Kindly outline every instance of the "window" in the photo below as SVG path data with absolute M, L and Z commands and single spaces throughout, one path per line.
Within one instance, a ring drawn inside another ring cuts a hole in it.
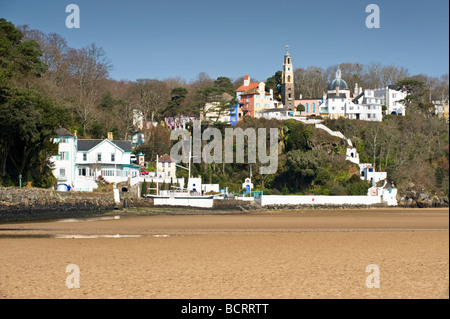
M 61 137 L 60 142 L 61 143 L 68 143 L 68 138 L 66 137 Z
M 168 166 L 168 168 L 171 168 L 171 163 L 169 161 Z
M 83 153 L 83 161 L 87 161 L 87 153 Z
M 306 103 L 306 113 L 309 113 L 309 103 Z
M 102 169 L 101 171 L 101 175 L 105 177 L 115 176 L 114 175 L 114 170 L 112 169 Z
M 162 162 L 162 168 L 165 168 L 165 164 L 166 163 Z
M 59 157 L 60 160 L 69 160 L 69 152 L 60 152 Z
M 79 171 L 79 176 L 87 176 L 87 169 L 85 168 L 79 168 L 78 173 Z
M 287 82 L 290 83 L 291 82 L 291 78 L 290 74 L 287 78 Z
M 63 177 L 64 175 L 65 177 L 65 169 L 64 168 L 60 168 L 59 173 L 59 175 Z
M 316 113 L 316 103 L 313 103 L 313 113 Z
M 111 153 L 111 162 L 115 162 L 115 154 L 113 153 Z
M 102 155 L 103 154 L 99 153 L 97 155 L 97 161 L 100 162 L 102 161 Z

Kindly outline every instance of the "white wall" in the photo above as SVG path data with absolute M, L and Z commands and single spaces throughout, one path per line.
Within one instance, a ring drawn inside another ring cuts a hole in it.
M 173 206 L 188 206 L 193 207 L 212 208 L 213 206 L 213 199 L 211 198 L 154 198 L 154 205 L 159 206 L 164 205 Z
M 381 203 L 381 198 L 378 196 L 299 196 L 293 195 L 289 196 L 275 195 L 262 195 L 259 201 L 262 206 L 273 205 L 303 205 L 307 204 L 312 205 L 312 204 L 323 205 L 341 205 L 345 204 L 352 205 L 369 205 Z

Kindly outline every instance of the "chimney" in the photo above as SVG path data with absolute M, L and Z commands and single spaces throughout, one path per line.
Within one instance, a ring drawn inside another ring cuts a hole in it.
M 113 141 L 113 132 L 108 132 L 107 135 L 107 139 Z
M 250 85 L 250 77 L 249 75 L 245 75 L 244 78 L 244 85 L 245 87 Z
M 77 130 L 74 130 L 74 133 L 73 133 L 76 138 L 77 136 Z

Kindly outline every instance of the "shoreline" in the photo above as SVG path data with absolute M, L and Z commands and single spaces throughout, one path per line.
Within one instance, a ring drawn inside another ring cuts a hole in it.
M 356 211 L 360 212 L 371 211 L 415 211 L 419 212 L 441 210 L 449 207 L 428 207 L 424 208 L 400 206 L 395 207 L 375 205 L 370 206 L 354 205 L 315 205 L 293 206 L 269 207 L 262 207 L 251 205 L 235 207 L 203 208 L 172 206 L 143 206 L 113 209 L 109 208 L 100 209 L 96 207 L 89 209 L 47 209 L 43 208 L 31 210 L 27 209 L 0 210 L 0 224 L 4 224 L 34 222 L 50 222 L 62 219 L 75 218 L 87 218 L 107 216 L 130 216 L 134 217 L 143 216 L 176 216 L 227 215 L 254 215 L 252 216 L 265 215 L 300 214 L 307 212 L 337 212 L 347 211 L 351 212 Z

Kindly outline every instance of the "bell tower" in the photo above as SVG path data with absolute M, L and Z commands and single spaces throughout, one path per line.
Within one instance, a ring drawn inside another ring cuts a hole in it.
M 289 47 L 287 44 L 286 49 L 286 53 L 284 57 L 284 62 L 283 64 L 281 90 L 282 102 L 285 108 L 289 110 L 294 110 L 295 108 L 294 102 L 295 98 L 294 85 L 294 72 L 291 57 L 289 53 Z

